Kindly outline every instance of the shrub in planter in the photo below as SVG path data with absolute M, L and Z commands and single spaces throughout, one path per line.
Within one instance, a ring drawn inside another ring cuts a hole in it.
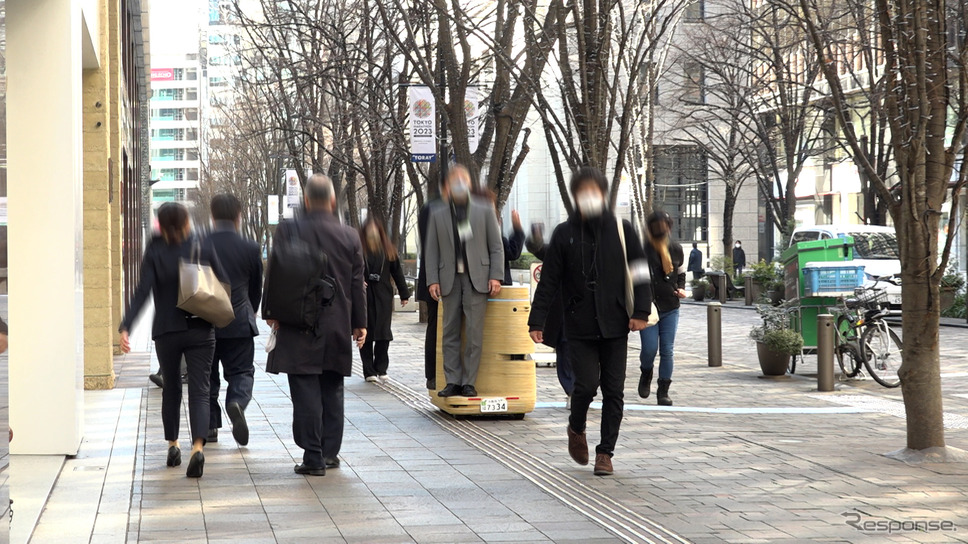
M 762 325 L 753 328 L 750 333 L 750 338 L 756 342 L 759 362 L 764 375 L 771 376 L 780 376 L 785 374 L 792 356 L 801 352 L 803 345 L 803 339 L 800 333 L 791 329 L 788 309 L 782 306 L 778 307 L 761 305 L 756 308 L 763 321 Z
M 949 266 L 941 280 L 940 285 L 940 304 L 942 313 L 946 312 L 955 306 L 957 295 L 965 285 L 965 280 L 961 273 L 953 266 Z

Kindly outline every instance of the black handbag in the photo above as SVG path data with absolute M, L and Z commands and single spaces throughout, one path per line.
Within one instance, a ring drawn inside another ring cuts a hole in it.
M 302 329 L 315 330 L 323 308 L 332 304 L 339 291 L 338 281 L 329 273 L 329 260 L 317 237 L 316 244 L 306 241 L 300 234 L 299 221 L 292 221 L 293 230 L 288 238 L 276 240 L 268 261 L 262 307 L 263 317 L 268 320 L 275 320 L 282 324 Z

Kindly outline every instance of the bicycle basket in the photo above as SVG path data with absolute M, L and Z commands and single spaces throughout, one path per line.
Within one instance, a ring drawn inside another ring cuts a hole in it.
M 855 296 L 857 307 L 864 307 L 872 309 L 880 309 L 881 306 L 888 303 L 888 296 L 886 291 L 882 289 L 864 288 L 863 287 L 855 289 Z

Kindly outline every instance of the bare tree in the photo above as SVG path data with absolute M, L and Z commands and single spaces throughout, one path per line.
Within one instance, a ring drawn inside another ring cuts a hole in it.
M 748 179 L 754 179 L 757 172 L 755 164 L 761 144 L 755 135 L 757 113 L 750 106 L 757 102 L 758 88 L 753 87 L 748 52 L 734 48 L 735 14 L 728 13 L 707 15 L 704 24 L 693 25 L 677 48 L 676 57 L 679 63 L 698 67 L 704 81 L 693 81 L 693 87 L 701 85 L 702 101 L 682 108 L 684 114 L 672 131 L 672 138 L 684 144 L 699 147 L 709 166 L 708 183 L 721 183 L 725 189 L 723 225 L 723 255 L 729 255 L 733 242 L 733 216 L 740 190 Z
M 557 96 L 540 88 L 536 96 L 538 110 L 542 117 L 546 138 L 556 166 L 556 176 L 564 205 L 571 211 L 564 173 L 558 164 L 564 162 L 572 171 L 581 165 L 596 166 L 612 174 L 610 204 L 614 206 L 633 142 L 634 131 L 649 109 L 651 90 L 648 70 L 653 66 L 658 50 L 666 44 L 663 39 L 673 31 L 688 0 L 662 0 L 632 3 L 613 0 L 585 0 L 568 3 L 557 15 L 557 61 L 551 78 L 557 80 Z M 641 155 L 651 154 L 651 145 L 646 144 Z
M 968 179 L 968 170 L 965 166 L 968 117 L 968 52 L 965 39 L 965 24 L 968 8 L 964 2 L 930 2 L 926 0 L 873 0 L 877 53 L 883 57 L 882 77 L 885 87 L 881 103 L 872 105 L 852 100 L 838 72 L 837 44 L 841 42 L 830 16 L 838 12 L 820 0 L 799 0 L 798 6 L 815 55 L 822 63 L 824 76 L 831 89 L 831 101 L 852 155 L 885 203 L 897 230 L 902 265 L 903 331 L 903 362 L 899 373 L 907 418 L 907 449 L 945 448 L 939 354 L 940 281 L 948 262 L 958 221 L 960 200 Z M 900 191 L 893 192 L 891 180 L 870 160 L 864 144 L 862 127 L 856 122 L 859 111 L 884 107 Z M 939 251 L 942 207 L 948 201 L 951 207 L 943 249 Z

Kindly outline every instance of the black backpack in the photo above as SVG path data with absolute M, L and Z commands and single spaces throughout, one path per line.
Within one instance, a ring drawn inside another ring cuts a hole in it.
M 276 239 L 267 264 L 266 277 L 262 306 L 263 318 L 301 329 L 315 330 L 320 312 L 327 306 L 331 305 L 339 290 L 338 283 L 329 272 L 329 259 L 317 237 L 315 245 L 300 237 L 299 221 L 292 221 L 293 229 L 287 239 Z

